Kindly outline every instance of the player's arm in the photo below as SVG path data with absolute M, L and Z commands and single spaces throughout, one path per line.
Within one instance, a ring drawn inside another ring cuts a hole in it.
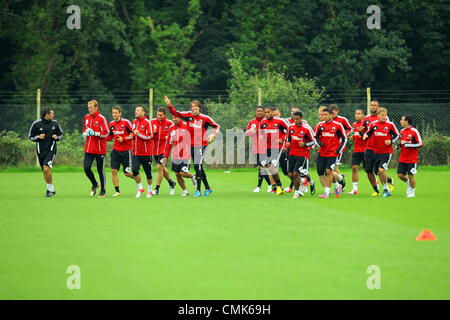
M 35 123 L 34 121 L 30 128 L 28 136 L 31 141 L 36 142 L 39 140 L 39 135 L 37 131 L 36 125 L 37 121 Z
M 321 129 L 320 131 L 321 125 L 319 124 L 317 124 L 314 130 L 314 137 L 316 141 L 316 145 L 320 147 L 324 146 L 323 145 L 320 141 L 321 133 Z
M 256 123 L 253 123 L 252 125 L 251 121 L 250 121 L 247 126 L 246 130 L 245 131 L 245 135 L 250 136 L 252 136 L 256 134 L 256 125 L 257 127 Z
M 413 138 L 415 143 L 406 143 L 405 142 L 404 147 L 409 148 L 419 148 L 423 146 L 423 141 L 419 132 L 417 131 L 419 130 L 413 130 L 414 134 Z
M 113 129 L 114 128 L 112 123 L 110 123 L 109 128 L 110 132 L 106 138 L 106 141 L 109 141 L 113 139 L 114 138 Z
M 171 104 L 171 100 L 166 96 L 164 96 L 164 100 L 168 108 L 170 113 L 174 116 L 179 117 L 186 121 L 187 119 L 193 116 L 191 112 L 189 111 L 179 111 Z
M 391 124 L 390 132 L 391 136 L 391 140 L 386 140 L 385 143 L 386 145 L 393 144 L 400 138 L 400 134 L 396 127 L 392 122 Z
M 93 135 L 99 136 L 101 138 L 107 138 L 110 134 L 109 126 L 107 121 L 105 117 L 102 117 L 103 121 L 100 126 L 100 130 L 97 134 L 97 132 Z
M 373 133 L 373 126 L 374 125 L 370 124 L 369 127 L 368 127 L 366 132 L 364 133 L 363 140 L 367 140 Z
M 284 150 L 287 151 L 290 147 L 290 143 L 291 145 L 292 138 L 290 130 L 288 130 L 288 132 L 285 138 L 283 145 L 284 146 Z
M 138 132 L 137 135 L 140 138 L 144 140 L 151 140 L 153 137 L 153 131 L 152 126 L 149 120 L 147 118 L 146 121 L 146 128 L 145 133 Z
M 278 128 L 281 133 L 284 134 L 288 132 L 289 123 L 286 120 L 282 119 L 281 120 L 279 126 L 279 128 Z M 280 144 L 281 143 L 284 143 L 285 141 L 281 139 L 279 139 Z
M 214 141 L 216 136 L 220 131 L 220 125 L 214 121 L 211 117 L 207 116 L 206 119 L 206 126 L 209 127 L 207 126 L 214 128 L 213 132 L 212 134 L 208 136 L 208 143 L 210 143 Z
M 63 136 L 63 132 L 58 122 L 54 120 L 55 121 L 53 121 L 56 126 L 55 128 L 55 132 L 52 136 L 52 138 L 56 141 L 57 141 L 61 140 Z
M 343 126 L 345 130 L 346 136 L 347 136 L 351 133 L 352 129 L 352 125 L 350 123 L 347 118 L 343 117 L 342 117 L 344 120 Z
M 310 126 L 307 131 L 306 136 L 309 141 L 305 143 L 305 146 L 308 147 L 315 147 L 313 146 L 317 145 L 317 141 L 316 141 L 314 132 Z
M 341 142 L 337 150 L 336 151 L 337 153 L 342 154 L 343 150 L 345 147 L 347 143 L 347 136 L 345 132 L 345 130 L 342 124 L 341 124 L 337 132 L 341 137 Z
M 125 138 L 125 140 L 133 140 L 134 136 L 132 128 L 132 123 L 128 120 L 127 119 L 126 124 L 125 130 L 128 134 Z

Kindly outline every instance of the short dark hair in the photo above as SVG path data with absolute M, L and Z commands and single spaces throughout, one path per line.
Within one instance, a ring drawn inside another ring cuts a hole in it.
M 41 112 L 41 119 L 44 119 L 46 115 L 50 114 L 53 110 L 54 109 L 48 108 L 44 108 Z
M 271 106 L 266 106 L 265 105 L 264 110 L 266 109 L 270 109 L 272 111 L 276 110 Z
M 406 121 L 410 124 L 408 125 L 412 125 L 413 121 L 413 120 L 412 116 L 408 115 L 404 115 L 403 118 L 404 116 L 405 121 Z
M 147 113 L 147 111 L 145 107 L 141 105 L 139 105 L 135 108 L 142 108 L 145 113 Z
M 158 108 L 157 112 L 161 112 L 165 114 L 166 114 L 166 111 L 164 107 L 159 107 L 161 108 Z
M 334 113 L 334 111 L 338 111 L 339 109 L 339 107 L 335 104 L 330 104 L 328 107 L 328 109 L 332 110 Z
M 380 105 L 380 103 L 378 99 L 372 99 L 371 102 L 377 102 L 378 104 L 379 107 Z
M 364 115 L 365 114 L 365 110 L 363 108 L 359 108 L 355 110 L 355 112 L 357 111 L 361 111 Z
M 112 110 L 118 110 L 121 114 L 122 112 L 122 108 L 119 106 L 116 106 L 112 107 Z
M 328 107 L 324 109 L 323 112 L 328 112 L 326 113 L 333 114 L 334 113 L 334 109 L 333 111 L 330 107 Z
M 303 116 L 301 111 L 295 111 L 293 114 L 293 116 L 298 116 L 302 118 Z
M 261 106 L 257 106 L 256 110 L 260 109 L 264 109 L 263 110 L 265 109 Z

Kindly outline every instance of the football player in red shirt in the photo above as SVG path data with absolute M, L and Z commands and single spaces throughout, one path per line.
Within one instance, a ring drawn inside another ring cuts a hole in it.
M 100 179 L 100 190 L 99 197 L 104 198 L 106 195 L 105 185 L 106 187 L 105 161 L 105 157 L 107 149 L 106 140 L 109 134 L 109 128 L 107 119 L 99 113 L 99 103 L 95 100 L 88 101 L 88 114 L 84 117 L 82 135 L 86 138 L 84 150 L 84 169 L 85 173 L 92 185 L 90 193 L 91 197 L 95 195 L 99 186 L 97 181 L 91 168 L 94 160 L 96 161 L 98 174 Z
M 114 197 L 120 196 L 119 179 L 118 172 L 122 164 L 124 174 L 126 177 L 133 178 L 132 169 L 132 154 L 131 152 L 133 135 L 132 128 L 132 123 L 128 120 L 122 117 L 122 110 L 120 106 L 116 106 L 112 108 L 112 114 L 113 120 L 109 124 L 110 135 L 106 139 L 107 141 L 114 140 L 113 149 L 110 154 L 111 160 L 112 181 L 115 189 Z
M 360 132 L 360 129 L 364 124 L 363 120 L 365 115 L 363 109 L 357 109 L 355 112 L 355 121 L 352 126 L 352 138 L 353 142 L 352 163 L 352 182 L 353 186 L 352 190 L 348 194 L 354 195 L 358 194 L 358 187 L 359 175 L 358 173 L 361 162 L 365 167 L 364 160 L 364 153 L 366 146 L 366 140 L 362 140 L 363 136 Z
M 372 143 L 373 138 L 369 137 L 366 144 L 365 157 L 365 170 L 367 174 L 369 181 L 372 186 L 374 190 L 371 196 L 376 196 L 380 195 L 380 193 L 376 177 L 377 171 L 375 167 L 375 158 L 373 142 Z M 371 123 L 378 120 L 377 112 L 380 107 L 380 103 L 376 100 L 372 100 L 370 103 L 370 115 L 366 115 L 363 120 L 363 124 L 360 128 L 360 134 L 364 135 L 368 128 Z M 394 189 L 393 181 L 388 175 L 388 184 L 391 192 Z
M 264 107 L 258 106 L 256 110 L 255 118 L 249 121 L 245 131 L 245 135 L 250 137 L 252 141 L 252 152 L 256 159 L 256 164 L 258 168 L 258 180 L 257 187 L 252 191 L 256 193 L 260 192 L 263 179 L 267 182 L 268 186 L 268 192 L 272 192 L 272 187 L 268 176 L 265 171 L 260 169 L 262 167 L 261 162 L 261 158 L 265 152 L 259 145 L 260 125 L 261 122 L 264 117 Z
M 332 120 L 333 112 L 331 109 L 327 108 L 323 110 L 323 116 L 325 121 L 319 123 L 315 128 L 315 137 L 320 147 L 318 151 L 317 166 L 318 177 L 326 175 L 326 179 L 324 179 L 325 189 L 323 194 L 318 197 L 328 198 L 330 194 L 330 191 L 333 178 L 333 170 L 347 142 L 347 137 L 342 124 Z M 336 191 L 336 197 L 340 196 L 342 189 L 339 187 Z
M 375 157 L 375 170 L 377 170 L 384 189 L 382 196 L 387 197 L 391 196 L 391 193 L 389 189 L 387 172 L 389 163 L 392 157 L 393 149 L 392 145 L 399 137 L 399 133 L 394 124 L 388 120 L 387 113 L 387 109 L 383 108 L 379 108 L 377 113 L 379 120 L 371 123 L 368 128 L 363 138 L 365 140 L 371 136 L 373 140 L 373 145 Z
M 289 178 L 288 165 L 288 154 L 285 150 L 285 148 L 280 149 L 279 166 L 281 168 L 282 172 L 285 176 Z M 274 117 L 279 118 L 285 121 L 287 127 L 292 123 L 288 120 L 291 118 L 282 118 L 282 112 L 280 108 L 279 107 L 275 107 L 273 112 L 274 116 Z M 290 186 L 285 188 L 284 191 L 287 192 L 292 192 L 293 185 L 293 181 L 290 177 L 291 183 L 290 181 Z M 280 132 L 280 139 L 284 142 L 286 137 L 286 133 Z
M 189 194 L 184 181 L 184 178 L 188 178 L 192 180 L 194 188 L 196 188 L 196 184 L 195 175 L 189 172 L 189 164 L 191 155 L 190 152 L 191 143 L 189 130 L 187 125 L 179 116 L 174 116 L 172 117 L 174 125 L 171 128 L 165 149 L 164 156 L 160 163 L 165 165 L 170 154 L 172 158 L 172 171 L 175 172 L 178 183 L 183 191 L 181 196 L 188 196 Z
M 345 152 L 346 148 L 345 147 L 338 160 L 338 162 L 333 171 L 333 181 L 335 184 L 335 192 L 336 192 L 340 185 L 343 191 L 345 187 L 346 183 L 344 174 L 340 173 L 339 167 L 341 164 L 342 157 L 344 152 Z M 341 123 L 344 128 L 346 135 L 348 136 L 352 129 L 352 127 L 350 123 L 346 117 L 339 116 L 339 108 L 336 104 L 332 104 L 328 106 L 333 112 L 333 121 L 335 121 L 339 123 Z
M 310 184 L 311 190 L 311 194 L 314 194 L 315 190 L 315 184 L 308 174 L 310 153 L 309 148 L 314 146 L 316 142 L 312 128 L 308 125 L 304 125 L 302 121 L 302 113 L 299 111 L 295 111 L 292 116 L 294 123 L 289 126 L 287 135 L 286 136 L 286 140 L 285 149 L 289 149 L 289 169 L 288 167 L 289 177 L 294 181 L 294 194 L 293 198 L 298 198 L 304 195 L 300 188 L 301 181 L 301 177 L 305 178 Z
M 216 135 L 220 132 L 220 126 L 210 117 L 201 113 L 202 106 L 198 100 L 191 101 L 190 106 L 190 111 L 180 111 L 176 110 L 167 96 L 164 96 L 164 100 L 171 114 L 182 118 L 187 123 L 191 137 L 191 156 L 194 161 L 194 168 L 196 173 L 197 185 L 197 189 L 193 197 L 201 197 L 201 183 L 203 182 L 205 189 L 204 196 L 209 196 L 213 191 L 210 187 L 204 169 L 203 161 L 206 147 L 215 140 Z M 209 127 L 213 128 L 214 130 L 211 135 L 207 135 L 207 131 Z
M 325 115 L 324 110 L 328 108 L 325 106 L 319 106 L 318 111 L 318 113 L 319 123 L 314 126 L 314 133 L 319 124 L 325 120 Z M 320 177 L 319 175 L 319 180 L 323 188 L 324 187 L 325 189 L 326 183 L 326 177 L 325 175 L 321 175 Z
M 162 182 L 163 176 L 169 184 L 169 194 L 174 196 L 176 183 L 172 180 L 166 166 L 161 163 L 162 158 L 164 158 L 164 154 L 166 145 L 169 137 L 168 136 L 171 129 L 174 125 L 172 121 L 166 118 L 166 111 L 164 107 L 160 107 L 157 112 L 156 118 L 155 118 L 150 121 L 152 126 L 153 136 L 152 140 L 153 144 L 153 155 L 157 168 L 157 181 L 156 186 L 154 191 L 153 189 L 153 195 L 158 195 L 161 182 Z
M 416 183 L 415 176 L 417 172 L 418 162 L 418 149 L 424 145 L 420 134 L 416 128 L 412 127 L 413 120 L 411 116 L 406 115 L 401 118 L 400 124 L 403 128 L 400 133 L 400 143 L 399 147 L 401 148 L 400 155 L 398 161 L 397 174 L 400 179 L 408 184 L 407 193 L 407 198 L 415 197 L 415 193 Z
M 152 144 L 153 131 L 150 121 L 146 116 L 146 108 L 140 105 L 135 108 L 135 115 L 136 119 L 132 122 L 132 126 L 134 137 L 132 147 L 132 170 L 137 186 L 137 192 L 135 198 L 140 198 L 141 194 L 145 192 L 145 190 L 141 182 L 141 177 L 139 171 L 142 164 L 147 180 L 147 190 L 146 197 L 151 199 L 152 193 L 152 153 L 153 155 Z
M 261 162 L 262 166 L 268 170 L 272 184 L 272 190 L 278 195 L 282 195 L 284 192 L 280 178 L 277 170 L 281 153 L 281 149 L 283 146 L 285 140 L 280 138 L 286 136 L 288 125 L 283 119 L 274 116 L 274 108 L 270 107 L 265 107 L 265 117 L 261 122 L 261 132 L 260 141 L 266 148 L 266 153 Z

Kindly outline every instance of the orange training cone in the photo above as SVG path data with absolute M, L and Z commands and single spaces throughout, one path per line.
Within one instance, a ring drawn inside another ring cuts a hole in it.
M 435 236 L 431 230 L 424 230 L 417 236 L 416 240 L 418 241 L 437 240 L 437 237 Z

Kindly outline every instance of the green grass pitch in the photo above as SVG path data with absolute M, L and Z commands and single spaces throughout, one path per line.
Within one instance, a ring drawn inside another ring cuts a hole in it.
M 320 186 L 316 195 L 294 200 L 291 195 L 277 196 L 263 192 L 256 194 L 251 192 L 255 186 L 256 170 L 207 171 L 214 193 L 208 198 L 181 198 L 179 187 L 175 196 L 169 197 L 167 183 L 162 184 L 160 197 L 134 199 L 135 187 L 133 182 L 121 177 L 122 197 L 92 198 L 88 197 L 89 183 L 82 172 L 56 172 L 53 179 L 58 194 L 53 199 L 42 198 L 45 190 L 40 172 L 0 172 L 1 195 L 0 200 L 0 299 L 450 299 L 450 211 L 448 182 L 450 178 L 449 168 L 439 171 L 423 168 L 418 175 L 417 199 L 405 199 L 406 185 L 397 179 L 392 198 L 371 197 L 367 179 L 362 175 L 359 196 L 344 195 L 340 198 L 319 199 Z M 81 268 L 81 290 L 70 290 L 66 288 L 67 268 L 72 264 Z M 369 265 L 378 265 L 381 271 L 381 289 L 369 290 L 366 285 Z M 439 237 L 437 241 L 419 242 L 414 239 L 423 229 L 430 229 Z M 108 170 L 108 195 L 113 191 Z M 345 171 L 348 181 L 351 172 Z

